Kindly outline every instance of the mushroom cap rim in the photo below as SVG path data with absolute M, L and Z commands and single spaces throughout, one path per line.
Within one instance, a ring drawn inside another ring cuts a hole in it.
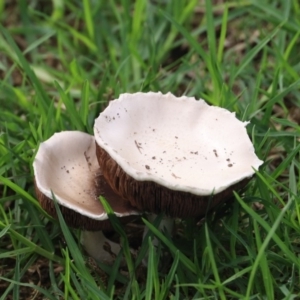
M 165 186 L 171 190 L 180 191 L 186 192 L 201 196 L 207 196 L 211 195 L 215 193 L 219 193 L 225 190 L 230 186 L 235 184 L 247 178 L 251 178 L 263 163 L 264 162 L 256 157 L 255 165 L 254 163 L 251 167 L 251 171 L 244 172 L 241 177 L 231 181 L 230 184 L 224 185 L 212 190 L 205 189 L 192 186 L 187 186 L 179 184 L 170 183 L 169 181 L 151 174 L 152 175 L 148 175 L 147 172 L 139 172 L 139 175 L 137 177 L 137 170 L 127 164 L 126 160 L 121 157 L 97 134 L 98 130 L 96 126 L 97 118 L 94 125 L 95 139 L 98 146 L 104 149 L 110 155 L 112 159 L 116 161 L 122 169 L 125 172 L 133 178 L 138 181 L 152 181 L 158 184 Z M 209 106 L 203 99 L 196 100 L 195 97 L 188 97 L 186 96 L 176 97 L 170 92 L 163 94 L 160 92 L 148 92 L 147 95 L 152 97 L 152 95 L 156 96 L 158 95 L 162 97 L 173 97 L 181 100 L 202 102 L 202 104 Z M 109 109 L 113 102 L 117 101 L 122 102 L 126 97 L 134 95 L 137 96 L 145 96 L 145 93 L 139 92 L 133 94 L 127 93 L 120 94 L 119 98 L 111 101 L 106 109 Z M 230 114 L 235 115 L 235 112 L 230 112 L 223 108 L 214 106 L 214 109 L 221 111 L 225 111 Z M 237 119 L 241 123 L 246 127 L 249 123 L 249 121 L 245 121 L 243 122 Z M 98 118 L 105 112 L 105 110 L 101 112 Z M 252 146 L 254 151 L 253 144 Z
M 40 192 L 50 199 L 54 201 L 53 194 L 58 204 L 70 209 L 71 210 L 82 215 L 90 218 L 94 220 L 104 221 L 109 218 L 106 212 L 98 215 L 92 214 L 84 210 L 79 208 L 75 205 L 68 202 L 53 191 L 54 189 L 51 190 L 44 188 L 39 179 L 38 173 L 37 169 L 38 169 L 37 165 L 44 159 L 41 156 L 42 151 L 37 151 L 36 155 L 33 162 L 33 167 L 35 178 L 36 185 Z M 119 213 L 114 211 L 114 214 L 118 217 L 124 217 L 132 215 L 139 215 L 140 212 L 132 210 L 127 213 Z M 62 132 L 67 133 L 79 133 L 84 134 L 90 136 L 89 134 L 79 131 L 61 131 L 61 132 L 57 132 L 50 138 L 56 137 Z M 47 147 L 46 144 L 47 140 L 39 144 L 39 149 L 43 150 L 43 147 Z M 100 203 L 100 198 L 99 201 Z

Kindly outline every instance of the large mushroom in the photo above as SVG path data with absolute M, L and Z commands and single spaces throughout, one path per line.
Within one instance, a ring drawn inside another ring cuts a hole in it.
M 111 241 L 104 236 L 102 230 L 108 230 L 112 228 L 108 216 L 99 200 L 100 195 L 104 196 L 118 217 L 122 220 L 139 213 L 127 203 L 123 201 L 119 195 L 115 194 L 105 180 L 102 174 L 97 161 L 95 153 L 95 142 L 94 137 L 85 133 L 77 131 L 64 131 L 55 134 L 49 139 L 41 144 L 35 157 L 33 165 L 35 180 L 36 194 L 42 207 L 51 215 L 56 217 L 56 211 L 53 199 L 54 195 L 66 222 L 70 227 L 82 229 L 81 241 L 88 254 L 99 261 L 111 263 L 114 255 L 118 254 L 120 249 L 120 245 Z
M 94 129 L 97 157 L 104 176 L 114 191 L 140 210 L 156 213 L 164 212 L 171 217 L 188 217 L 203 216 L 209 209 L 231 197 L 233 191 L 243 188 L 263 162 L 257 158 L 245 127 L 249 123 L 239 121 L 234 114 L 223 108 L 210 106 L 202 100 L 197 100 L 191 97 L 176 97 L 170 93 L 165 94 L 149 92 L 150 93 L 121 94 L 118 99 L 110 102 L 108 107 L 101 113 L 95 122 Z

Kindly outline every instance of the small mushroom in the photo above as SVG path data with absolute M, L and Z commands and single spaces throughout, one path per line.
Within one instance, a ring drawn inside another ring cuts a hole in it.
M 108 230 L 112 228 L 108 216 L 99 200 L 100 195 L 104 196 L 118 217 L 125 221 L 133 215 L 139 213 L 127 203 L 122 200 L 121 197 L 114 193 L 103 177 L 95 155 L 95 141 L 93 136 L 77 131 L 66 131 L 54 134 L 51 138 L 41 144 L 34 160 L 33 166 L 35 179 L 36 194 L 44 210 L 54 217 L 56 217 L 56 211 L 52 195 L 54 194 L 66 222 L 70 227 L 82 229 L 82 234 L 81 241 L 87 252 L 98 261 L 110 263 L 115 255 L 120 251 L 120 245 L 109 240 L 103 235 L 102 230 Z
M 94 129 L 97 157 L 104 176 L 115 192 L 119 194 L 140 210 L 156 213 L 164 212 L 171 217 L 186 217 L 203 216 L 209 209 L 231 197 L 233 191 L 244 187 L 254 174 L 254 170 L 258 168 L 263 162 L 257 158 L 245 127 L 249 123 L 239 121 L 234 114 L 223 108 L 210 106 L 203 101 L 190 97 L 176 97 L 170 93 L 166 94 L 148 92 L 150 93 L 121 94 L 119 98 L 111 102 L 95 121 Z M 113 119 L 117 114 L 118 118 Z

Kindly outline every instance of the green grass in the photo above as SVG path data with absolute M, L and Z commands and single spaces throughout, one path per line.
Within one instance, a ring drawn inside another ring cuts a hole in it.
M 0 158 L 0 299 L 25 299 L 35 295 L 37 299 L 122 299 L 297 299 L 300 295 L 300 199 L 298 193 L 300 185 L 299 141 L 300 137 L 300 6 L 297 0 L 261 0 L 219 1 L 173 0 L 167 1 L 125 0 L 119 1 L 61 0 L 55 1 L 22 1 L 0 5 Z M 49 217 L 39 206 L 34 193 L 32 163 L 39 144 L 57 131 L 66 130 L 78 130 L 92 133 L 94 120 L 109 101 L 122 92 L 159 91 L 205 99 L 208 103 L 235 111 L 238 119 L 251 121 L 247 128 L 258 155 L 265 163 L 243 193 L 237 193 L 232 205 L 225 205 L 202 220 L 177 220 L 174 237 L 163 234 L 157 230 L 157 222 L 153 224 L 144 219 L 136 221 L 138 226 L 147 225 L 151 231 L 142 242 L 138 234 L 134 238 L 139 241 L 140 247 L 136 257 L 132 257 L 129 250 L 130 240 L 114 217 L 113 223 L 124 249 L 111 266 L 91 264 L 78 241 L 79 232 L 67 228 L 61 215 L 58 222 Z M 157 250 L 153 247 L 151 240 L 154 236 L 162 242 Z M 148 259 L 148 268 L 143 267 L 142 261 Z M 125 257 L 126 267 L 119 267 Z

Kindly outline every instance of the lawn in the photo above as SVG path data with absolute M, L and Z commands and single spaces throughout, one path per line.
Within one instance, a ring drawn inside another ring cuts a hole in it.
M 300 182 L 299 172 L 300 168 L 300 4 L 298 0 L 170 0 L 156 1 L 144 0 L 98 1 L 94 0 L 18 1 L 0 1 L 0 290 L 0 300 L 15 299 L 258 299 L 300 299 L 300 199 L 298 193 Z M 122 226 L 111 216 L 116 232 L 109 234 L 124 247 L 111 266 L 99 263 L 88 256 L 80 244 L 80 231 L 67 227 L 63 217 L 55 220 L 42 210 L 35 195 L 32 163 L 40 144 L 58 131 L 75 130 L 93 134 L 94 120 L 107 105 L 108 101 L 118 98 L 121 93 L 140 92 L 170 92 L 177 96 L 185 95 L 204 99 L 208 104 L 225 108 L 235 113 L 238 119 L 250 122 L 247 129 L 257 155 L 264 163 L 243 191 L 235 191 L 232 201 L 222 205 L 202 218 L 176 219 L 173 235 L 163 234 L 157 228 L 161 215 L 153 223 L 149 223 L 145 214 Z M 150 229 L 146 238 L 142 238 L 145 225 Z M 159 247 L 153 247 L 152 238 L 158 239 Z M 138 251 L 134 256 L 130 254 L 129 247 Z

